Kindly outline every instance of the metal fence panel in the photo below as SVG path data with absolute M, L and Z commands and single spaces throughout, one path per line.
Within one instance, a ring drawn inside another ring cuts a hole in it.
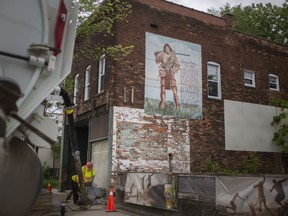
M 203 216 L 209 216 L 216 215 L 215 207 L 216 193 L 216 184 L 215 177 L 209 176 L 187 176 L 178 176 L 178 195 L 179 211 L 180 215 Z

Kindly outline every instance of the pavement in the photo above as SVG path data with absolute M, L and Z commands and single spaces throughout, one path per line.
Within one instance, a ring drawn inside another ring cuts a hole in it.
M 74 204 L 73 202 L 73 198 L 72 198 L 66 202 L 66 193 L 64 192 L 59 192 L 55 189 L 52 189 L 53 195 L 52 202 L 53 208 L 49 211 L 39 214 L 39 216 L 62 216 L 61 213 L 61 204 L 64 205 L 65 203 L 65 216 L 110 216 L 108 215 L 115 216 L 133 216 L 133 214 L 131 213 L 126 212 L 122 210 L 118 210 L 115 206 L 116 211 L 111 212 L 107 212 L 107 205 L 103 204 L 102 204 L 98 202 L 92 205 L 84 206 L 79 206 Z

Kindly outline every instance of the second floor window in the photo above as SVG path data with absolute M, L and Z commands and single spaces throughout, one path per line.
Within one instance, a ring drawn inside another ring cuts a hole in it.
M 208 62 L 207 65 L 207 70 L 208 88 L 208 97 L 211 98 L 221 99 L 221 80 L 220 65 L 214 62 Z
M 77 74 L 76 76 L 75 74 L 74 81 L 74 86 L 73 99 L 73 103 L 76 104 L 77 103 L 77 99 L 78 91 L 79 85 L 78 87 L 79 83 L 78 84 L 79 80 L 79 74 Z
M 98 93 L 102 92 L 103 90 L 104 92 L 105 85 L 104 87 L 105 83 L 105 55 L 102 55 L 99 61 L 99 70 L 98 85 Z
M 244 70 L 244 85 L 250 87 L 255 87 L 255 75 L 253 71 Z
M 278 76 L 273 74 L 269 74 L 269 88 L 270 90 L 274 90 L 279 91 L 279 80 Z
M 90 77 L 91 65 L 90 65 L 86 68 L 85 75 L 85 86 L 84 97 L 84 101 L 88 100 L 90 97 Z

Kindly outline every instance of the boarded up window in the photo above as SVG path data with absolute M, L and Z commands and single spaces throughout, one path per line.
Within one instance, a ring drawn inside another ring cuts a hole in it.
M 108 135 L 108 128 L 109 118 L 109 114 L 108 112 L 100 115 L 96 116 L 92 118 L 91 117 L 90 128 L 90 141 L 93 140 L 104 138 L 106 138 Z

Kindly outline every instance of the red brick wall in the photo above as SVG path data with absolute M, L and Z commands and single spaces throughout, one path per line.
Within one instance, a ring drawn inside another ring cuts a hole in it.
M 272 98 L 287 98 L 287 66 L 288 48 L 274 43 L 234 31 L 222 24 L 224 19 L 218 17 L 219 25 L 212 25 L 211 21 L 215 24 L 218 20 L 213 16 L 213 21 L 203 13 L 202 22 L 198 12 L 192 11 L 191 14 L 197 15 L 197 20 L 187 15 L 189 9 L 160 1 L 146 1 L 139 0 L 131 2 L 133 9 L 131 14 L 128 18 L 128 22 L 117 23 L 115 30 L 115 44 L 134 45 L 133 52 L 124 60 L 120 62 L 111 62 L 106 69 L 107 81 L 107 89 L 102 95 L 95 95 L 94 106 L 99 106 L 107 103 L 107 93 L 109 106 L 123 106 L 144 109 L 145 63 L 145 32 L 149 32 L 202 45 L 203 113 L 203 120 L 190 120 L 191 168 L 191 172 L 199 172 L 206 158 L 214 154 L 217 162 L 223 167 L 234 169 L 241 169 L 241 160 L 246 160 L 250 152 L 225 151 L 224 116 L 224 99 L 233 100 L 270 105 Z M 207 68 L 206 64 L 209 60 L 219 63 L 221 68 L 222 100 L 207 99 Z M 257 153 L 263 164 L 261 172 L 272 172 L 267 168 L 272 164 L 279 173 L 279 160 L 280 154 L 264 153 Z M 243 75 L 244 68 L 255 72 L 256 80 L 256 88 L 249 88 L 244 86 Z M 280 82 L 280 92 L 273 92 L 268 89 L 268 73 L 273 73 L 279 76 Z M 86 59 L 74 67 L 73 71 L 85 71 L 85 67 L 89 61 L 97 68 L 98 63 Z M 80 103 L 78 110 L 79 115 L 89 111 L 92 102 Z M 97 86 L 97 72 L 93 80 L 92 92 Z M 134 104 L 131 100 L 132 87 L 134 91 Z M 139 2 L 153 3 L 153 7 Z M 158 29 L 152 28 L 149 24 L 156 24 Z M 126 93 L 126 101 L 124 101 L 124 89 Z M 180 15 L 175 14 L 179 10 Z

